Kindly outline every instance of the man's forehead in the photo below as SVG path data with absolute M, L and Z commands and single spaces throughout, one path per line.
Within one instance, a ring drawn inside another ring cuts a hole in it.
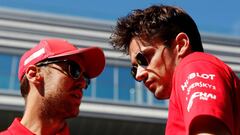
M 143 41 L 137 38 L 138 39 L 134 38 L 131 42 L 129 48 L 129 54 L 132 55 L 136 55 L 139 51 L 143 51 L 145 47 L 146 48 L 152 46 L 150 43 Z

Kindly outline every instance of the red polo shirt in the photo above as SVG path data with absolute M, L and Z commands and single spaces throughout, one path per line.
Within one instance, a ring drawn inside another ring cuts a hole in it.
M 0 135 L 36 135 L 33 133 L 25 127 L 20 123 L 21 119 L 22 118 L 15 118 L 13 122 L 7 130 L 0 132 Z M 57 135 L 67 135 L 71 134 L 69 133 L 69 129 L 66 125 L 65 127 L 61 132 L 56 134 Z

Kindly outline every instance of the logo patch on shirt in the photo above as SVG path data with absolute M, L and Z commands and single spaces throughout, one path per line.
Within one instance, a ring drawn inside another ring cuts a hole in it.
M 188 102 L 187 107 L 187 111 L 190 112 L 190 110 L 195 100 L 200 100 L 207 101 L 210 99 L 216 100 L 217 98 L 217 97 L 213 92 L 212 94 L 211 90 L 215 90 L 217 89 L 215 85 L 212 84 L 216 76 L 214 75 L 216 74 L 210 74 L 194 72 L 195 73 L 190 73 L 187 77 L 187 78 L 181 86 L 181 90 L 186 92 L 186 101 Z M 192 92 L 191 92 L 192 90 L 196 90 Z
M 187 111 L 190 112 L 190 110 L 193 104 L 195 98 L 199 98 L 199 100 L 203 100 L 207 101 L 209 98 L 212 99 L 216 100 L 216 98 L 217 98 L 215 94 L 203 92 L 194 92 L 191 96 L 187 106 Z

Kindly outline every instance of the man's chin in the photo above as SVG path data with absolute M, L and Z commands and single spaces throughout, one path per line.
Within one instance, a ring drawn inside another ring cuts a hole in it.
M 169 99 L 169 97 L 161 96 L 162 97 L 154 95 L 156 99 L 161 100 Z
M 159 90 L 157 89 L 154 94 L 155 98 L 159 100 L 169 99 L 170 95 L 170 94 L 167 93 L 162 90 Z
M 76 117 L 79 115 L 79 110 L 77 110 L 74 114 L 73 116 Z
M 68 118 L 73 118 L 78 116 L 79 114 L 79 110 L 75 110 L 76 111 L 72 111 L 70 114 L 69 112 Z

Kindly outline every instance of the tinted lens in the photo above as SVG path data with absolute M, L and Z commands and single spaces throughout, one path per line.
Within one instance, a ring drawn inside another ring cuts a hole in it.
M 140 52 L 136 55 L 136 60 L 139 65 L 142 66 L 148 66 L 148 62 L 146 58 L 143 54 L 144 53 Z
M 70 76 L 74 79 L 79 79 L 81 77 L 82 73 L 80 66 L 76 63 L 74 62 L 69 62 L 69 72 Z
M 89 84 L 90 86 L 90 79 L 84 75 L 80 67 L 77 63 L 73 62 L 69 62 L 69 72 L 70 76 L 74 79 L 79 79 L 83 74 L 83 77 L 86 83 L 85 89 L 89 88 L 88 87 Z
M 138 65 L 143 66 L 148 66 L 149 63 L 148 62 L 146 58 L 143 54 L 142 52 L 139 52 L 136 56 L 135 58 L 137 62 Z M 138 81 L 136 78 L 137 70 L 138 66 L 134 65 L 135 66 L 132 66 L 131 70 L 131 74 L 136 81 Z

